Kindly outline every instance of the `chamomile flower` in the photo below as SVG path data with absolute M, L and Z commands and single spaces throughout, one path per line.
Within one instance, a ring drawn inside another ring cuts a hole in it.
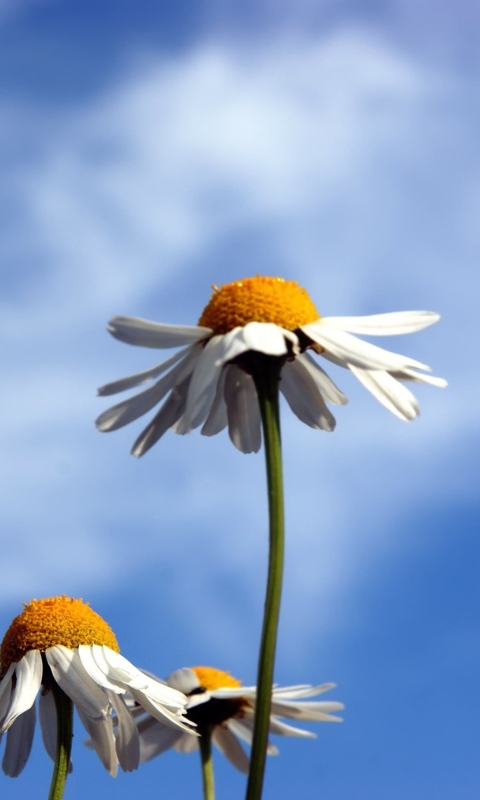
M 255 386 L 249 370 L 249 357 L 256 352 L 282 361 L 280 389 L 291 409 L 301 421 L 313 428 L 333 431 L 336 421 L 326 403 L 343 406 L 348 400 L 310 353 L 315 353 L 330 362 L 350 370 L 365 387 L 390 411 L 401 419 L 411 420 L 419 414 L 419 404 L 404 382 L 423 382 L 444 388 L 446 381 L 428 375 L 429 367 L 411 358 L 393 353 L 351 335 L 387 336 L 416 332 L 438 321 L 440 315 L 427 311 L 398 312 L 360 317 L 321 317 L 307 292 L 295 282 L 276 277 L 255 276 L 216 288 L 196 326 L 167 325 L 129 317 L 113 317 L 107 329 L 116 338 L 129 344 L 156 349 L 183 347 L 180 351 L 159 365 L 101 387 L 99 395 L 110 395 L 154 381 L 150 387 L 107 410 L 96 421 L 99 431 L 111 431 L 121 428 L 150 411 L 165 399 L 159 410 L 134 443 L 132 454 L 141 456 L 152 447 L 169 428 L 182 435 L 200 426 L 202 435 L 212 436 L 227 427 L 232 441 L 242 453 L 257 452 L 261 445 L 261 419 Z
M 249 766 L 249 759 L 240 741 L 251 744 L 252 740 L 256 700 L 256 687 L 242 687 L 240 682 L 226 672 L 209 667 L 182 668 L 171 674 L 167 680 L 167 685 L 180 691 L 187 695 L 187 718 L 197 725 L 199 735 L 208 728 L 215 744 L 237 769 L 247 774 Z M 273 687 L 269 729 L 271 734 L 300 737 L 315 737 L 314 733 L 283 722 L 283 718 L 299 721 L 320 722 L 341 722 L 340 718 L 331 714 L 344 708 L 340 702 L 313 701 L 309 699 L 334 688 L 335 684 L 327 683 L 319 686 L 303 685 L 284 687 Z M 139 708 L 134 712 L 140 736 L 140 758 L 143 763 L 172 747 L 179 752 L 188 753 L 198 748 L 198 738 L 168 727 Z M 274 756 L 278 753 L 277 748 L 269 742 L 267 753 Z
M 43 740 L 47 753 L 55 760 L 57 729 L 56 710 L 52 687 L 55 682 L 73 702 L 99 757 L 110 774 L 116 775 L 118 763 L 125 772 L 136 769 L 139 763 L 140 743 L 136 726 L 124 698 L 127 692 L 145 710 L 169 729 L 176 729 L 181 735 L 189 729 L 184 716 L 186 698 L 181 692 L 139 671 L 120 654 L 116 638 L 108 624 L 83 601 L 62 596 L 32 601 L 25 605 L 24 611 L 14 619 L 4 637 L 0 651 L 1 670 L 0 689 L 0 733 L 8 732 L 2 767 L 7 776 L 17 777 L 28 760 L 36 722 L 35 700 L 39 694 L 39 714 Z

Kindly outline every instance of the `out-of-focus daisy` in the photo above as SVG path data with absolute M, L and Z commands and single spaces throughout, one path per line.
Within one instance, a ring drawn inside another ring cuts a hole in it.
M 438 321 L 440 315 L 427 311 L 398 312 L 362 317 L 321 317 L 306 291 L 295 282 L 276 277 L 256 276 L 216 288 L 196 326 L 166 325 L 128 317 L 113 317 L 107 329 L 116 338 L 129 344 L 157 349 L 183 347 L 179 352 L 157 366 L 106 385 L 99 389 L 99 395 L 111 395 L 155 380 L 154 385 L 102 413 L 96 423 L 100 431 L 112 431 L 127 425 L 152 409 L 166 397 L 159 411 L 135 442 L 132 453 L 140 457 L 170 428 L 180 435 L 202 426 L 201 434 L 212 436 L 228 426 L 230 438 L 237 448 L 245 453 L 259 450 L 261 443 L 261 422 L 256 390 L 248 368 L 251 353 L 261 353 L 283 361 L 280 389 L 290 407 L 300 420 L 311 427 L 331 431 L 335 428 L 335 419 L 326 404 L 344 405 L 347 399 L 311 355 L 312 351 L 339 366 L 348 368 L 383 405 L 401 419 L 410 420 L 419 414 L 418 402 L 403 382 L 423 382 L 442 387 L 447 381 L 424 374 L 429 367 L 411 358 L 393 353 L 357 338 L 354 334 L 384 336 L 416 332 Z
M 240 682 L 226 672 L 209 667 L 180 668 L 167 678 L 167 685 L 180 691 L 187 695 L 187 718 L 197 725 L 199 735 L 208 728 L 211 732 L 212 740 L 233 765 L 244 773 L 248 773 L 249 759 L 239 740 L 251 744 L 253 731 L 256 700 L 256 687 L 242 687 Z M 282 718 L 298 721 L 337 722 L 342 720 L 331 714 L 344 708 L 340 702 L 314 701 L 308 699 L 330 690 L 336 686 L 332 682 L 317 686 L 303 685 L 273 688 L 269 730 L 271 734 L 300 737 L 315 737 L 314 733 L 287 724 Z M 134 713 L 137 719 L 141 745 L 141 761 L 147 761 L 172 747 L 179 752 L 188 753 L 198 748 L 198 738 L 168 727 L 139 708 Z M 267 752 L 271 755 L 277 754 L 277 748 L 269 742 Z
M 62 596 L 32 601 L 25 605 L 24 611 L 14 619 L 3 640 L 0 651 L 1 670 L 0 689 L 0 734 L 8 731 L 3 763 L 3 772 L 12 777 L 18 776 L 27 762 L 32 743 L 36 720 L 35 699 L 39 693 L 39 713 L 43 741 L 48 754 L 55 760 L 57 720 L 52 688 L 54 681 L 73 702 L 103 764 L 112 775 L 116 775 L 118 763 L 126 771 L 136 769 L 139 763 L 140 745 L 138 732 L 124 698 L 127 692 L 142 708 L 169 728 L 177 730 L 181 736 L 189 727 L 184 716 L 186 698 L 181 692 L 141 672 L 121 655 L 115 636 L 108 624 L 83 601 Z

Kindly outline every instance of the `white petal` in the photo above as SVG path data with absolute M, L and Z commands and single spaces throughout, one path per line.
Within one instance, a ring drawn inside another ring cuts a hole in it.
M 235 365 L 226 365 L 223 369 L 217 382 L 216 393 L 208 416 L 201 430 L 201 434 L 207 436 L 212 436 L 217 434 L 223 430 L 228 424 L 227 409 L 225 401 L 224 392 L 225 382 L 228 372 L 236 369 Z
M 12 693 L 11 701 L 8 712 L 0 728 L 0 732 L 5 732 L 17 718 L 32 707 L 36 697 L 40 688 L 43 672 L 42 662 L 40 652 L 36 650 L 31 650 L 25 654 L 17 664 L 15 668 L 16 683 Z
M 292 349 L 294 353 L 298 352 L 298 337 L 292 332 L 284 329 L 272 323 L 265 323 L 251 322 L 242 328 L 236 329 L 243 343 L 243 351 L 251 350 L 274 356 L 279 356 L 286 355 L 288 351 L 288 347 L 285 340 L 287 339 L 293 346 Z
M 259 452 L 261 445 L 261 423 L 260 412 L 257 394 L 253 379 L 233 364 L 228 370 L 225 381 L 224 393 L 227 412 L 230 440 L 243 453 Z
M 237 718 L 233 717 L 228 720 L 226 724 L 231 731 L 231 732 L 251 746 L 253 738 L 254 716 L 250 718 L 245 717 Z
M 164 434 L 167 430 L 171 428 L 176 432 L 176 423 L 180 420 L 185 410 L 190 378 L 186 378 L 184 381 L 173 388 L 169 396 L 159 411 L 136 440 L 131 451 L 132 455 L 140 457 L 146 453 Z
M 191 344 L 207 337 L 212 334 L 211 329 L 197 326 L 166 325 L 132 317 L 117 316 L 111 319 L 108 325 L 108 330 L 114 338 L 126 343 L 138 346 L 154 348 L 169 348 Z
M 132 688 L 130 691 L 135 700 L 149 713 L 154 717 L 161 720 L 166 724 L 189 732 L 193 732 L 195 728 L 189 728 L 194 725 L 187 719 L 182 717 L 179 711 L 171 711 L 169 705 L 155 699 L 150 692 Z
M 340 721 L 339 718 L 329 716 L 332 712 L 344 710 L 344 704 L 335 701 L 327 702 L 300 702 L 298 703 L 290 702 L 281 703 L 274 701 L 272 703 L 272 715 L 279 716 L 297 720 L 310 721 Z
M 0 682 L 0 730 L 9 706 L 10 702 L 13 685 L 12 679 L 16 666 L 16 662 L 10 664 L 9 668 L 3 677 Z
M 43 743 L 46 751 L 52 760 L 55 760 L 56 754 L 57 732 L 57 719 L 55 701 L 52 690 L 44 690 L 40 693 L 39 704 L 39 718 Z
M 327 354 L 332 355 L 346 366 L 354 365 L 363 369 L 395 371 L 401 371 L 412 368 L 430 371 L 428 366 L 408 357 L 385 350 L 377 346 L 357 338 L 346 332 L 327 325 L 321 320 L 301 327 L 308 337 L 325 349 Z
M 282 687 L 274 687 L 272 695 L 274 702 L 277 698 L 284 700 L 311 697 L 321 694 L 336 688 L 336 684 L 332 682 L 328 682 L 320 685 L 313 686 L 309 684 L 304 684 Z
M 429 311 L 407 311 L 403 312 L 393 312 L 374 315 L 351 317 L 328 317 L 321 319 L 324 324 L 356 334 L 385 336 L 390 335 L 401 335 L 419 331 L 439 321 L 440 314 Z
M 194 736 L 185 733 L 174 743 L 173 748 L 178 752 L 185 753 L 183 754 L 194 752 L 198 747 L 198 737 Z
M 184 694 L 147 675 L 139 670 L 124 657 L 105 646 L 92 645 L 92 651 L 95 659 L 107 677 L 125 686 L 129 690 L 133 697 L 138 700 L 137 693 L 147 694 L 151 702 L 165 705 L 170 709 L 176 711 L 182 711 L 186 704 L 186 698 Z
M 231 731 L 237 736 L 251 746 L 253 738 L 254 717 L 252 711 L 252 717 L 243 716 L 239 718 L 234 717 L 228 720 L 226 724 Z M 267 742 L 267 755 L 277 755 L 279 750 L 270 742 Z
M 412 370 L 405 370 L 402 372 L 391 372 L 392 377 L 398 380 L 409 381 L 417 383 L 425 383 L 440 388 L 444 388 L 448 386 L 448 383 L 445 379 L 429 375 L 419 374 Z
M 303 730 L 287 724 L 271 716 L 269 730 L 270 734 L 289 736 L 301 738 L 316 738 L 316 734 L 309 731 Z
M 3 772 L 10 777 L 17 777 L 23 769 L 28 759 L 31 749 L 35 727 L 36 717 L 35 705 L 33 705 L 18 717 L 8 730 L 6 746 L 2 764 Z
M 302 361 L 297 359 L 286 363 L 282 371 L 280 389 L 291 409 L 301 421 L 313 428 L 333 431 L 335 427 L 335 419 L 327 407 L 316 383 L 308 370 Z
M 138 724 L 138 729 L 140 736 L 140 761 L 143 763 L 159 755 L 175 745 L 185 734 L 180 730 L 167 726 L 149 715 Z
M 195 672 L 190 668 L 182 668 L 173 672 L 168 676 L 167 681 L 168 685 L 187 695 L 188 695 L 200 686 L 199 680 Z
M 365 370 L 350 366 L 351 370 L 357 378 L 388 410 L 401 419 L 409 421 L 419 415 L 420 411 L 417 400 L 411 392 L 402 384 L 391 376 L 388 372 L 382 371 Z
M 335 405 L 344 405 L 348 403 L 348 398 L 335 384 L 329 376 L 306 351 L 294 360 L 301 362 L 304 367 L 308 370 L 311 376 L 316 383 L 324 400 Z
M 94 718 L 83 713 L 81 708 L 77 707 L 78 714 L 85 728 L 91 739 L 91 743 L 100 759 L 102 763 L 111 775 L 115 777 L 117 773 L 118 760 L 116 752 L 112 719 L 110 715 Z
M 148 382 L 158 377 L 184 358 L 193 349 L 194 344 L 180 351 L 160 364 L 148 369 L 107 384 L 98 389 L 98 396 L 107 396 L 130 389 Z
M 241 686 L 239 687 L 226 687 L 213 690 L 210 692 L 210 696 L 216 698 L 223 699 L 241 698 L 254 703 L 256 695 L 256 687 L 247 687 Z
M 116 430 L 135 420 L 149 411 L 162 400 L 175 384 L 180 382 L 192 371 L 198 356 L 198 350 L 193 349 L 175 368 L 148 389 L 133 396 L 112 407 L 100 415 L 96 421 L 97 428 L 103 432 Z
M 205 421 L 210 411 L 215 395 L 218 381 L 222 367 L 229 360 L 243 351 L 238 337 L 234 330 L 229 333 L 211 338 L 204 347 L 199 357 L 190 382 L 185 413 L 176 430 L 180 434 L 185 434 Z
M 80 645 L 78 648 L 79 657 L 85 670 L 97 685 L 105 689 L 107 689 L 117 694 L 125 694 L 125 687 L 123 682 L 113 681 L 108 678 L 103 667 L 103 662 L 101 662 L 102 666 L 99 666 L 94 656 L 92 647 L 91 645 Z M 92 646 L 98 648 L 100 646 Z
M 76 706 L 79 712 L 88 717 L 94 719 L 102 718 L 108 712 L 109 704 L 107 695 L 87 673 L 81 662 L 78 650 L 71 650 L 61 645 L 57 645 L 46 650 L 45 655 L 52 672 L 54 679 Z
M 218 726 L 213 730 L 212 740 L 219 749 L 238 770 L 245 774 L 249 772 L 249 760 L 242 746 L 236 737 L 227 727 Z
M 111 692 L 110 700 L 117 715 L 116 742 L 116 750 L 119 762 L 122 769 L 127 772 L 132 771 L 138 768 L 140 757 L 140 742 L 137 727 L 132 716 L 126 706 L 123 698 Z

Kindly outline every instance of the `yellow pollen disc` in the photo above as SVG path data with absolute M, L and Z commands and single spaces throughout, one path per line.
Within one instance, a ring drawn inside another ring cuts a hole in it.
M 62 596 L 32 601 L 25 605 L 24 611 L 14 619 L 5 635 L 0 648 L 0 659 L 3 675 L 12 662 L 18 662 L 28 651 L 35 650 L 43 651 L 52 646 L 63 645 L 71 650 L 81 645 L 105 645 L 119 653 L 118 644 L 114 633 L 105 621 L 80 599 L 74 599 Z
M 192 670 L 198 678 L 201 687 L 208 691 L 212 691 L 221 688 L 236 688 L 241 686 L 241 682 L 233 677 L 228 673 L 214 668 L 201 666 L 199 667 L 193 667 Z
M 282 278 L 257 276 L 224 285 L 220 288 L 214 287 L 214 292 L 209 302 L 203 311 L 198 323 L 199 326 L 211 328 L 215 334 L 224 334 L 237 327 L 242 327 L 251 322 L 272 323 L 286 330 L 293 331 L 320 318 L 319 314 L 305 289 L 301 287 L 294 281 L 287 281 Z

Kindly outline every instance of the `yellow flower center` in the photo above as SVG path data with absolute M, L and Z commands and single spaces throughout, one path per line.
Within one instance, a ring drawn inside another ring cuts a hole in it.
M 209 692 L 220 688 L 236 688 L 241 686 L 241 682 L 233 677 L 228 673 L 214 668 L 201 666 L 199 667 L 193 667 L 192 670 L 198 678 L 201 687 Z
M 5 635 L 0 648 L 0 660 L 3 675 L 11 663 L 18 662 L 28 651 L 35 650 L 43 651 L 52 646 L 59 645 L 72 649 L 82 645 L 105 645 L 119 653 L 118 644 L 114 633 L 105 621 L 80 599 L 74 599 L 63 596 L 31 601 L 25 605 L 24 611 L 14 619 Z
M 198 323 L 199 326 L 211 328 L 215 334 L 224 334 L 237 327 L 242 327 L 251 322 L 272 323 L 292 332 L 304 325 L 319 319 L 320 317 L 306 290 L 293 281 L 287 281 L 282 278 L 257 276 L 238 281 L 218 288 L 214 286 L 214 292 L 209 302 L 203 311 Z

